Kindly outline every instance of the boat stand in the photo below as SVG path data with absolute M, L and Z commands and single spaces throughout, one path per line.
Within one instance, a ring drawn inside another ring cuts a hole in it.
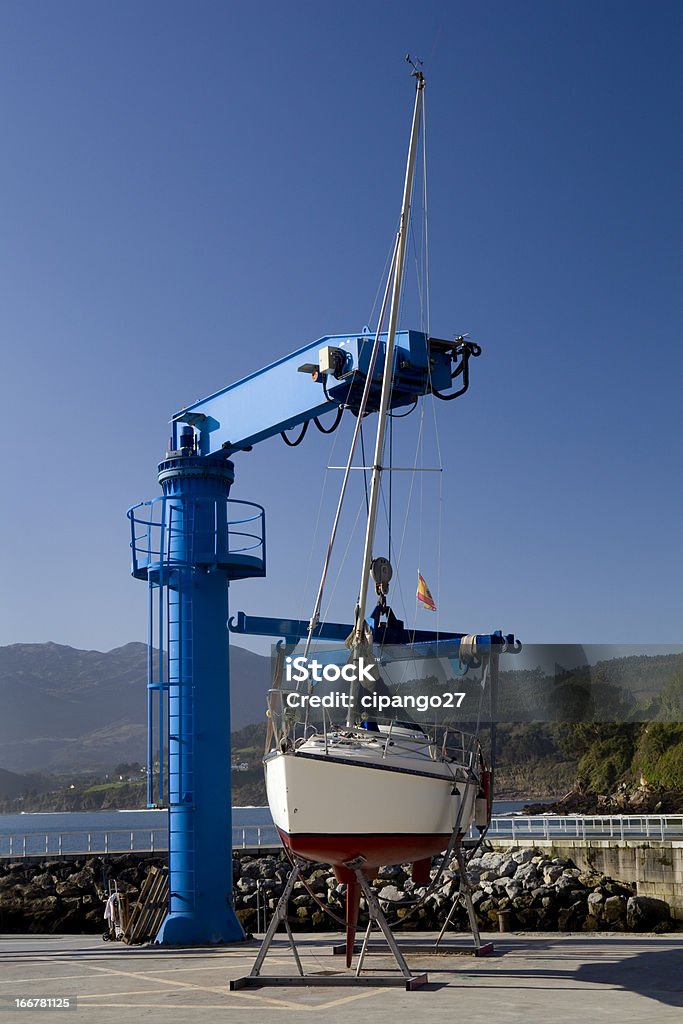
M 402 986 L 407 991 L 417 990 L 429 981 L 426 973 L 412 974 L 389 926 L 374 893 L 360 870 L 355 870 L 356 878 L 367 903 L 369 915 L 368 925 L 354 974 L 305 974 L 287 917 L 288 901 L 301 872 L 301 864 L 296 861 L 274 912 L 253 966 L 249 975 L 230 981 L 230 990 L 271 986 L 281 987 L 290 986 Z M 374 924 L 379 927 L 398 965 L 401 975 L 360 975 L 366 955 L 370 947 L 369 938 Z M 261 969 L 280 922 L 284 924 L 299 975 L 261 975 Z
M 472 891 L 461 846 L 457 845 L 455 852 L 458 865 L 460 884 L 460 888 L 453 901 L 448 914 L 431 952 L 436 953 L 448 952 L 453 953 L 467 953 L 479 957 L 492 955 L 494 951 L 493 942 L 482 943 L 472 899 Z M 468 916 L 473 943 L 472 947 L 448 942 L 442 945 L 442 940 L 455 911 L 460 896 L 463 897 Z
M 399 949 L 404 953 L 415 953 L 427 956 L 439 954 L 447 954 L 472 955 L 478 957 L 488 956 L 494 954 L 494 945 L 490 942 L 482 943 L 472 900 L 472 892 L 468 877 L 462 847 L 459 843 L 454 852 L 458 865 L 460 881 L 460 890 L 456 895 L 440 932 L 433 946 L 413 942 L 407 943 L 401 942 Z M 457 907 L 460 897 L 462 897 L 467 911 L 473 943 L 469 945 L 455 942 L 442 942 L 443 938 Z M 345 945 L 339 944 L 333 947 L 333 954 L 340 955 L 345 953 Z M 358 943 L 354 947 L 354 952 L 360 952 L 362 960 L 368 936 L 368 934 L 362 948 Z M 379 944 L 371 943 L 369 949 L 376 949 Z

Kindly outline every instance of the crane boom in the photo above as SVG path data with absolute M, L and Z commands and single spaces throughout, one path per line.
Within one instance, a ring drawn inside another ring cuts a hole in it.
M 197 434 L 196 453 L 203 456 L 221 454 L 226 457 L 344 406 L 357 413 L 366 377 L 374 339 L 367 333 L 325 336 L 221 390 L 184 408 L 173 416 L 172 450 L 180 450 L 179 428 L 184 424 L 193 427 Z M 394 355 L 394 381 L 391 400 L 391 409 L 409 405 L 428 393 L 447 391 L 452 385 L 453 367 L 461 354 L 458 342 L 428 338 L 424 332 L 408 330 L 397 333 Z M 376 412 L 379 407 L 386 348 L 386 334 L 382 334 L 367 410 Z

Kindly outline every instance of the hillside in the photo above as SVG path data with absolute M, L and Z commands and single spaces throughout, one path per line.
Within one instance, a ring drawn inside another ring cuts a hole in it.
M 28 792 L 35 794 L 45 793 L 54 787 L 54 780 L 43 775 L 30 773 L 26 774 L 18 774 L 0 768 L 0 798 L 15 799 Z
M 144 761 L 146 757 L 147 714 L 146 709 L 147 646 L 140 643 L 131 643 L 108 652 L 84 651 L 53 643 L 40 644 L 22 644 L 0 647 L 0 695 L 4 712 L 0 719 L 0 768 L 17 773 L 105 768 L 122 761 Z M 270 675 L 269 659 L 245 650 L 233 644 L 231 648 L 231 706 L 233 727 L 237 729 L 263 718 Z
M 635 655 L 564 673 L 558 666 L 551 677 L 540 668 L 501 673 L 499 720 L 498 737 L 497 793 L 531 798 L 562 794 L 577 783 L 582 790 L 605 794 L 617 787 L 636 787 L 642 782 L 658 789 L 683 791 L 683 672 L 681 655 L 642 656 Z M 32 789 L 38 796 L 54 786 L 35 773 L 69 774 L 87 772 L 103 776 L 119 763 L 146 761 L 146 646 L 135 642 L 108 652 L 83 651 L 51 643 L 0 647 L 0 692 L 4 711 L 0 725 L 0 793 L 9 799 Z M 266 692 L 270 684 L 270 659 L 231 645 L 231 687 L 234 760 L 248 763 L 248 770 L 232 774 L 236 801 L 245 804 L 264 802 L 261 763 Z M 125 800 L 134 796 L 113 790 L 87 799 Z M 29 781 L 9 773 L 34 773 Z

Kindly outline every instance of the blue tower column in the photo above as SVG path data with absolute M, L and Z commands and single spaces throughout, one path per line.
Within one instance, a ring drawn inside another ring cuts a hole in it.
M 234 477 L 233 463 L 220 458 L 185 455 L 169 458 L 159 466 L 159 478 L 166 500 L 168 615 L 168 655 L 169 911 L 154 941 L 161 944 L 185 945 L 229 942 L 244 939 L 244 932 L 232 906 L 232 831 L 228 612 L 229 550 L 227 500 Z

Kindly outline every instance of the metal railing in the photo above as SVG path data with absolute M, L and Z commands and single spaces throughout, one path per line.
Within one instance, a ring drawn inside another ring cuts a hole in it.
M 91 855 L 133 852 L 142 852 L 153 853 L 167 851 L 168 835 L 167 829 L 151 829 L 137 828 L 131 829 L 62 831 L 53 830 L 0 836 L 0 858 L 52 857 L 80 855 Z
M 683 815 L 578 815 L 502 816 L 493 818 L 488 833 L 488 838 L 513 839 L 584 839 L 595 838 L 625 840 L 649 838 L 662 841 L 669 839 L 683 838 Z
M 234 826 L 232 832 L 232 843 L 233 849 L 269 849 L 280 848 L 282 844 L 275 826 Z
M 122 854 L 130 852 L 143 853 L 164 853 L 168 851 L 168 828 L 137 828 L 129 829 L 31 832 L 0 836 L 0 859 L 20 859 L 24 858 Z M 281 847 L 280 839 L 274 826 L 234 826 L 232 832 L 232 844 L 234 849 L 256 849 L 271 850 Z
M 210 564 L 230 563 L 234 556 L 249 556 L 265 564 L 265 510 L 259 504 L 239 499 L 212 499 L 194 498 L 190 501 L 176 496 L 161 495 L 149 501 L 141 502 L 127 510 L 131 533 L 132 574 L 139 578 L 146 578 L 147 571 L 152 567 L 168 570 L 196 562 Z M 179 559 L 174 543 L 181 535 L 183 539 L 181 546 L 184 555 Z M 201 523 L 195 526 L 200 515 Z
M 651 839 L 657 841 L 683 839 L 683 815 L 612 815 L 594 816 L 568 815 L 514 816 L 493 817 L 487 838 L 505 840 L 529 839 L 550 840 L 574 839 L 585 840 L 593 838 L 623 840 Z M 0 859 L 122 854 L 127 853 L 164 853 L 168 851 L 168 830 L 164 828 L 125 829 L 31 832 L 0 836 Z M 277 830 L 271 825 L 232 827 L 232 849 L 272 851 L 281 847 Z M 474 837 L 477 833 L 473 828 L 469 834 Z

